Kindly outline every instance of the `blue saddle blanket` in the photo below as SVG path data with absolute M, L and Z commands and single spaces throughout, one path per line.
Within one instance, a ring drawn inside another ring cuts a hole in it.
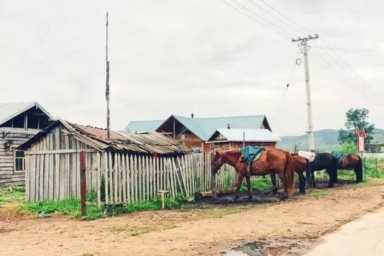
M 336 159 L 338 163 L 345 157 L 346 157 L 346 154 L 340 152 L 334 151 L 330 153 L 336 158 Z
M 244 146 L 246 147 L 242 147 L 240 150 L 242 157 L 243 161 L 248 165 L 250 165 L 253 161 L 258 160 L 264 150 L 264 148 L 263 147 L 253 146 Z

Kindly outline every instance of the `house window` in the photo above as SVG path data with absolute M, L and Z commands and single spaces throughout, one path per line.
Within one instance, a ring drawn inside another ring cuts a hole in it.
M 15 171 L 24 171 L 25 169 L 25 158 L 24 151 L 20 151 L 19 150 L 15 151 Z

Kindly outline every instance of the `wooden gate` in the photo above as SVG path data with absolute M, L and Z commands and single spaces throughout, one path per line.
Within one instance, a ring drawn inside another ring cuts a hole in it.
M 26 152 L 25 156 L 26 172 L 26 199 L 32 202 L 48 200 L 60 200 L 72 198 L 80 198 L 80 150 L 56 150 L 54 151 L 44 151 Z M 100 186 L 100 168 L 101 154 L 97 152 L 89 150 L 84 150 L 86 157 L 86 168 L 87 190 L 88 192 L 92 190 L 97 191 Z

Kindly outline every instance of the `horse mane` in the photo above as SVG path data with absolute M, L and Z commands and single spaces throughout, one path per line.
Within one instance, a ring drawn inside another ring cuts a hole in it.
M 229 156 L 236 157 L 236 158 L 240 157 L 241 153 L 239 149 L 234 149 L 230 150 L 230 149 L 228 150 L 217 150 L 216 153 L 218 153 L 222 156 Z

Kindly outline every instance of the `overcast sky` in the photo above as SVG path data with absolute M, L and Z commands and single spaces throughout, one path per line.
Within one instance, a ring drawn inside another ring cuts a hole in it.
M 1 102 L 20 101 L 38 101 L 53 115 L 74 122 L 105 127 L 105 65 L 104 61 L 105 11 L 110 11 L 111 108 L 111 122 L 114 129 L 123 129 L 130 120 L 163 119 L 172 114 L 189 115 L 193 112 L 197 117 L 214 116 L 267 114 L 274 131 L 281 135 L 305 133 L 306 125 L 304 67 L 295 65 L 295 60 L 299 56 L 297 44 L 290 41 L 291 37 L 318 32 L 320 38 L 311 42 L 311 49 L 309 53 L 315 129 L 330 128 L 341 128 L 345 120 L 345 111 L 352 107 L 368 107 L 371 119 L 379 127 L 384 127 L 384 35 L 382 31 L 384 20 L 382 13 L 384 2 L 377 0 L 345 0 L 341 1 L 323 0 L 273 0 L 266 2 L 290 20 L 283 19 L 261 0 L 185 0 L 65 1 L 43 0 L 26 1 L 0 0 L 0 35 Z M 239 12 L 246 9 L 247 16 Z

